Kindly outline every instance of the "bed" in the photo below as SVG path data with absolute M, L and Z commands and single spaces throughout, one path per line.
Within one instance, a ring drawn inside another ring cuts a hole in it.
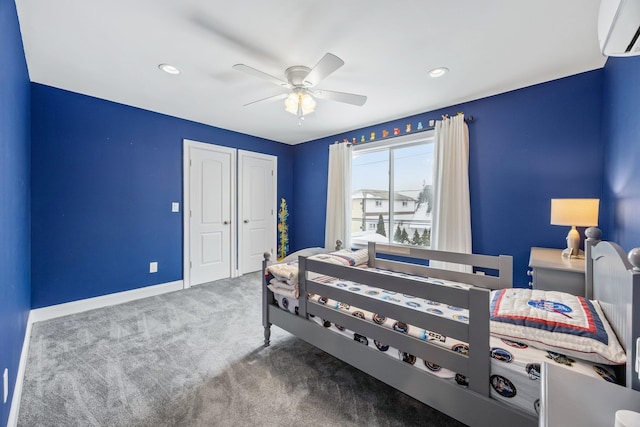
M 317 259 L 317 255 L 299 257 L 295 311 L 292 306 L 284 307 L 282 296 L 268 287 L 267 260 L 263 263 L 263 319 L 265 345 L 269 345 L 270 327 L 275 325 L 411 396 L 469 425 L 537 425 L 537 416 L 495 398 L 495 390 L 501 390 L 508 394 L 513 385 L 504 382 L 491 362 L 509 355 L 485 350 L 495 348 L 495 337 L 490 336 L 490 313 L 487 309 L 492 302 L 492 290 L 509 290 L 512 286 L 512 259 L 507 256 L 466 255 L 393 245 L 370 243 L 365 267 L 346 266 Z M 349 290 L 352 283 L 359 284 L 367 292 L 387 292 L 391 295 L 403 295 L 428 301 L 436 301 L 455 310 L 464 310 L 465 322 L 404 306 L 407 301 L 389 301 L 396 298 L 376 298 Z M 617 257 L 620 264 L 621 250 L 602 255 L 603 247 L 615 247 L 608 243 L 596 247 L 597 239 L 589 239 L 587 255 L 597 254 L 597 262 L 589 263 L 588 272 L 596 296 L 606 280 L 598 276 L 609 258 Z M 602 304 L 607 317 L 613 316 L 616 334 L 633 313 L 628 304 L 612 300 L 610 304 Z M 424 259 L 456 263 L 473 266 L 475 274 L 441 270 L 424 265 Z M 353 306 L 366 313 L 382 313 L 405 326 L 405 330 L 393 329 L 354 313 Z M 426 366 L 444 368 L 456 374 L 452 379 L 432 375 Z M 455 348 L 442 346 L 437 337 L 453 337 L 466 345 Z M 394 358 L 380 351 L 379 343 L 399 350 L 400 357 Z M 630 369 L 618 369 L 620 378 L 626 378 L 631 383 Z M 624 331 L 634 337 L 634 327 L 628 326 Z M 414 363 L 416 359 L 430 362 L 423 365 Z M 621 340 L 629 349 L 631 340 Z M 621 263 L 629 276 L 629 265 Z M 410 333 L 412 327 L 423 334 Z M 529 375 L 539 375 L 533 368 Z

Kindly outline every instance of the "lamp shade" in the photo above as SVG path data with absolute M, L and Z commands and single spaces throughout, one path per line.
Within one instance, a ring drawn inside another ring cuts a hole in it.
M 599 199 L 551 199 L 551 225 L 575 226 L 588 227 L 598 225 Z

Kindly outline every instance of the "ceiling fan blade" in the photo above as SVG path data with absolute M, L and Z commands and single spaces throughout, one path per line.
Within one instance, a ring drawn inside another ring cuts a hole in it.
M 318 90 L 311 93 L 321 99 L 325 99 L 344 103 L 360 106 L 364 105 L 367 99 L 366 96 L 348 93 L 324 90 Z
M 282 87 L 288 88 L 290 87 L 289 83 L 283 80 L 244 64 L 236 64 L 232 66 L 235 70 L 240 71 L 258 78 L 265 80 Z
M 260 99 L 248 103 L 243 105 L 245 107 L 259 102 L 266 101 L 274 101 L 284 99 L 288 96 L 288 93 L 281 93 L 283 94 L 279 94 Z
M 344 61 L 338 57 L 330 53 L 326 53 L 323 58 L 319 61 L 307 75 L 304 80 L 304 83 L 310 87 L 317 85 L 321 81 L 339 68 L 344 65 Z
M 189 21 L 195 27 L 205 31 L 208 35 L 216 38 L 216 41 L 227 45 L 236 52 L 241 52 L 261 63 L 273 62 L 277 63 L 280 58 L 263 49 L 258 42 L 247 35 L 246 32 L 237 32 L 236 23 L 227 21 L 216 17 L 215 13 L 211 13 L 204 9 L 199 10 L 195 9 L 188 16 Z

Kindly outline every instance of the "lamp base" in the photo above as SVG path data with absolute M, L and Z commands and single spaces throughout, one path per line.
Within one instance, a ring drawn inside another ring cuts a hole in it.
M 585 257 L 584 255 L 584 251 L 579 249 L 576 251 L 575 249 L 571 248 L 567 248 L 562 251 L 562 257 L 574 258 L 577 259 L 584 259 Z
M 568 256 L 569 258 L 573 257 L 580 258 L 580 257 L 584 258 L 584 252 L 580 250 L 580 237 L 578 232 L 575 226 L 572 226 L 566 238 L 567 243 L 567 247 L 562 253 L 563 256 Z

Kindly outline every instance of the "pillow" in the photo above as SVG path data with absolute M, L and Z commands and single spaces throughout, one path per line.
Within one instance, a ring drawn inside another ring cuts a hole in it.
M 292 253 L 287 256 L 281 260 L 277 261 L 280 263 L 288 263 L 294 261 L 298 261 L 298 256 L 306 256 L 308 257 L 314 255 L 328 252 L 328 250 L 324 248 L 316 247 L 306 248 Z
M 368 263 L 368 249 L 360 249 L 355 251 L 354 251 L 349 255 L 353 260 L 353 266 L 360 266 Z
M 490 309 L 491 329 L 492 335 L 527 344 L 538 348 L 597 363 L 612 364 L 622 364 L 626 362 L 626 356 L 624 351 L 602 311 L 598 302 L 561 292 L 511 288 L 492 292 Z
M 356 251 L 346 250 L 347 249 L 325 254 L 320 254 L 309 257 L 309 259 L 312 259 L 334 264 L 346 266 L 358 266 L 367 263 L 368 259 L 368 249 L 361 249 Z

